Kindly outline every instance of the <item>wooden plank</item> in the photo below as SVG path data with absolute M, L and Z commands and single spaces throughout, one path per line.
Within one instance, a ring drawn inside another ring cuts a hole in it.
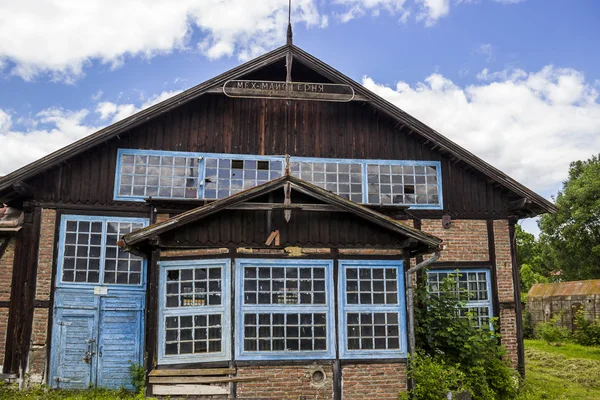
M 209 377 L 187 376 L 172 377 L 154 376 L 149 377 L 149 383 L 154 384 L 182 384 L 201 383 L 205 384 L 214 383 L 245 382 L 251 381 L 266 380 L 266 377 L 257 376 L 235 377 Z
M 223 375 L 232 374 L 236 372 L 236 368 L 213 368 L 211 369 L 156 369 L 150 372 L 148 376 L 208 376 Z
M 153 390 L 153 395 L 219 395 L 226 395 L 230 394 L 230 390 L 228 388 L 224 388 L 220 386 L 200 385 L 188 385 L 183 384 L 179 385 L 153 385 L 152 392 Z

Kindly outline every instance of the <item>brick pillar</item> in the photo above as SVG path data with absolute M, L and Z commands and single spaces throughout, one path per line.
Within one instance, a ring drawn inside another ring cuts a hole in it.
M 496 220 L 493 224 L 495 252 L 496 256 L 497 284 L 497 288 L 500 305 L 500 328 L 502 344 L 507 348 L 512 365 L 516 368 L 518 361 L 518 342 L 514 292 L 515 288 L 513 278 L 509 224 L 508 220 Z
M 11 237 L 4 240 L 8 240 L 8 244 L 3 254 L 0 259 L 0 302 L 7 304 L 10 300 L 12 279 L 13 275 L 13 267 L 16 243 L 16 239 Z M 9 307 L 0 307 L 0 373 L 4 362 L 5 353 L 6 337 L 8 325 Z M 3 243 L 1 238 L 0 240 L 0 244 Z
M 34 309 L 32 332 L 30 351 L 28 359 L 28 373 L 32 382 L 37 383 L 43 383 L 46 379 L 47 354 L 48 336 L 48 322 L 51 310 L 49 302 L 51 290 L 54 256 L 56 215 L 56 211 L 49 209 L 43 209 L 41 216 L 40 239 L 38 255 L 38 267 L 36 281 L 36 294 L 35 298 L 36 302 L 42 306 Z

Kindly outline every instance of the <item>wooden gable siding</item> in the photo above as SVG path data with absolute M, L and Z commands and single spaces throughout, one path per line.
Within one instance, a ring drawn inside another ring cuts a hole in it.
M 442 162 L 444 207 L 443 211 L 419 211 L 418 214 L 431 216 L 449 213 L 454 217 L 469 218 L 504 217 L 508 215 L 508 194 L 478 174 L 450 160 L 422 143 L 403 126 L 398 126 L 388 117 L 380 114 L 367 104 L 357 102 L 347 103 L 335 103 L 274 100 L 232 99 L 219 94 L 208 94 L 97 147 L 29 181 L 34 188 L 36 200 L 41 202 L 111 206 L 122 206 L 124 202 L 114 202 L 113 195 L 117 148 L 227 153 L 278 155 L 289 154 L 295 156 L 345 158 L 408 160 L 438 160 Z
M 282 210 L 272 211 L 270 217 L 268 211 L 254 211 L 228 210 L 166 233 L 160 236 L 160 245 L 168 248 L 187 247 L 230 247 L 234 246 L 265 247 L 265 242 L 272 231 L 279 230 L 282 246 L 346 247 L 396 247 L 404 240 L 398 235 L 383 229 L 354 215 L 343 212 L 315 212 L 293 211 L 291 220 L 286 223 Z

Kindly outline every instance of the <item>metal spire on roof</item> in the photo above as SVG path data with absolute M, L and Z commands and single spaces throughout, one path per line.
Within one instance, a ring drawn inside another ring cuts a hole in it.
M 289 0 L 288 15 L 288 19 L 287 38 L 287 45 L 292 45 L 293 43 L 293 35 L 291 21 L 291 4 L 292 0 Z

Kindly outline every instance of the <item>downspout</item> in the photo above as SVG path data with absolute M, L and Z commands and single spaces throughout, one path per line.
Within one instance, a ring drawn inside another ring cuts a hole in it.
M 416 344 L 415 343 L 414 311 L 414 300 L 413 298 L 414 294 L 412 274 L 413 274 L 435 262 L 441 257 L 440 250 L 438 250 L 432 257 L 424 261 L 409 269 L 406 273 L 406 287 L 408 322 L 408 348 L 410 357 L 414 356 Z

